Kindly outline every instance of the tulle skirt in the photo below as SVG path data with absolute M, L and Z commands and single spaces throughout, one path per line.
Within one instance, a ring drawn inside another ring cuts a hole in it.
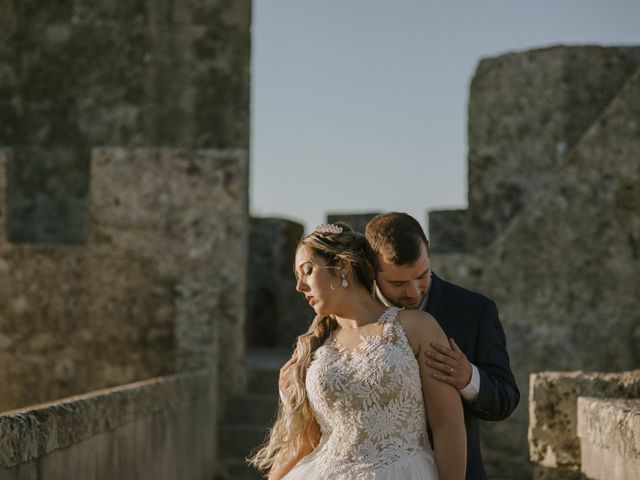
M 432 455 L 426 451 L 422 454 L 409 455 L 390 465 L 373 469 L 362 468 L 362 465 L 354 467 L 353 471 L 346 471 L 334 472 L 330 474 L 315 461 L 315 455 L 310 455 L 302 459 L 282 480 L 408 480 L 438 480 L 437 470 Z

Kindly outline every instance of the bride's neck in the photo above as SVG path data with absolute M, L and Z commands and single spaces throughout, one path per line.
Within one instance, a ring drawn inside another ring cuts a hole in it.
M 358 328 L 377 321 L 384 311 L 386 307 L 372 297 L 364 288 L 361 292 L 355 292 L 350 296 L 348 301 L 340 313 L 335 314 L 336 320 L 340 328 L 347 329 Z

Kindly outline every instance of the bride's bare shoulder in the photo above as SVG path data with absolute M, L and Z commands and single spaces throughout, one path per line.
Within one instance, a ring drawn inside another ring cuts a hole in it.
M 405 331 L 409 340 L 413 344 L 417 344 L 432 341 L 446 341 L 446 337 L 440 326 L 432 315 L 426 312 L 419 310 L 403 310 L 398 314 L 398 319 Z

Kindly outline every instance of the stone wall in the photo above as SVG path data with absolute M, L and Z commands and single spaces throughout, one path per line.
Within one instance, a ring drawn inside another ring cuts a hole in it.
M 216 467 L 216 416 L 215 371 L 204 369 L 89 393 L 0 415 L 0 480 L 29 480 L 42 477 L 51 480 L 84 479 L 105 480 L 122 479 L 157 480 L 194 479 L 211 480 Z
M 458 211 L 438 211 L 429 220 L 434 251 L 475 251 L 491 244 L 518 214 L 541 190 L 565 162 L 568 154 L 578 143 L 586 131 L 600 116 L 640 63 L 640 48 L 609 48 L 587 46 L 583 47 L 556 47 L 509 54 L 480 61 L 471 83 L 468 118 L 468 208 L 464 216 Z M 440 234 L 439 230 L 464 231 L 463 236 Z
M 630 432 L 625 424 L 633 418 L 624 414 L 616 420 L 620 408 L 618 399 L 640 399 L 640 370 L 612 373 L 582 372 L 544 372 L 531 375 L 529 386 L 529 428 L 528 433 L 530 458 L 535 465 L 534 478 L 540 480 L 580 479 L 585 467 L 589 468 L 590 462 L 584 462 L 586 456 L 598 458 L 592 454 L 598 450 L 602 453 L 607 448 L 621 457 L 633 460 L 637 446 L 636 441 L 640 431 Z M 588 478 L 614 478 L 613 469 L 610 476 L 588 476 Z M 584 397 L 593 397 L 590 401 L 579 406 Z M 636 406 L 636 419 L 640 411 Z M 621 476 L 615 478 L 635 478 Z
M 223 392 L 233 393 L 241 387 L 244 348 L 244 283 L 247 234 L 246 229 L 246 153 L 241 151 L 101 148 L 93 150 L 91 166 L 91 193 L 88 243 L 83 246 L 50 246 L 10 244 L 0 235 L 0 296 L 11 300 L 0 304 L 0 380 L 5 387 L 0 396 L 0 410 L 9 409 L 195 367 L 215 365 L 218 357 L 224 358 L 219 378 Z M 6 158 L 0 158 L 0 177 L 4 176 Z
M 640 75 L 639 71 L 629 76 L 604 110 L 581 135 L 572 134 L 577 141 L 544 182 L 537 182 L 537 188 L 492 243 L 474 253 L 433 254 L 434 270 L 445 278 L 479 291 L 493 298 L 499 307 L 514 371 L 525 400 L 528 393 L 528 377 L 533 372 L 549 370 L 630 370 L 640 366 L 640 321 L 638 303 L 640 296 L 640 171 L 636 165 L 640 153 Z M 510 420 L 494 424 L 482 424 L 483 450 L 491 477 L 524 478 L 531 473 L 526 454 L 527 402 L 522 401 Z M 562 54 L 554 52 L 554 57 L 571 58 L 597 57 L 583 62 L 589 78 L 606 77 L 590 71 L 609 54 L 614 59 L 635 49 L 568 48 Z M 546 69 L 546 56 L 527 53 L 508 56 L 514 63 L 539 62 L 539 69 Z M 505 95 L 514 98 L 524 87 L 514 84 L 498 85 Z M 479 186 L 469 184 L 470 200 Z M 524 105 L 519 115 L 526 120 L 528 112 Z M 523 173 L 521 181 L 526 183 L 533 176 Z M 491 174 L 496 181 L 502 177 L 500 170 Z M 572 69 L 580 71 L 580 64 L 572 61 Z M 492 119 L 494 114 L 489 108 L 485 118 Z M 477 126 L 470 115 L 470 130 Z M 580 98 L 590 93 L 583 89 Z M 600 68 L 607 69 L 605 61 Z
M 10 172 L 9 211 L 9 235 L 12 242 L 83 243 L 86 239 L 89 157 L 91 147 L 103 145 L 249 149 L 250 44 L 251 0 L 200 1 L 133 0 L 128 2 L 63 0 L 50 4 L 28 1 L 0 3 L 0 145 L 12 146 L 16 161 Z
M 314 316 L 313 312 L 300 293 L 295 290 L 296 286 L 293 268 L 296 247 L 304 232 L 303 225 L 288 220 L 276 218 L 254 218 L 250 222 L 249 261 L 247 292 L 247 307 L 246 338 L 248 348 L 265 347 L 283 349 L 290 353 L 298 335 L 305 332 Z

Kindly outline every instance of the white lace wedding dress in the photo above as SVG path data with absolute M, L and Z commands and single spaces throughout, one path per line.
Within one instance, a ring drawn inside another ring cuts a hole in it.
M 306 385 L 311 405 L 322 432 L 320 443 L 312 453 L 302 459 L 283 479 L 290 480 L 350 480 L 354 479 L 397 480 L 438 480 L 432 451 L 426 438 L 426 419 L 418 364 L 407 339 L 403 328 L 397 320 L 398 308 L 391 307 L 377 321 L 382 324 L 382 335 L 362 336 L 359 345 L 350 349 L 341 347 L 331 338 L 315 351 L 306 379 Z

